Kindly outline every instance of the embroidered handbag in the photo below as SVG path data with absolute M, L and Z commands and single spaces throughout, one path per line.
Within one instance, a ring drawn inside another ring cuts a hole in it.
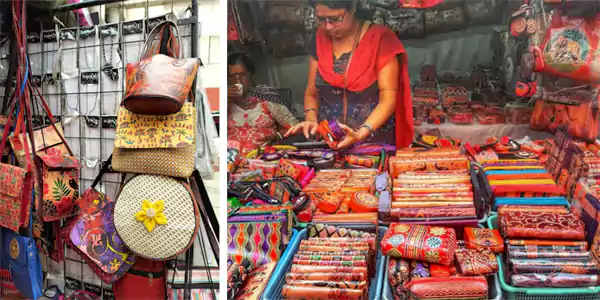
M 487 250 L 460 249 L 455 252 L 456 264 L 458 272 L 465 276 L 489 275 L 498 272 L 498 266 L 495 253 Z
M 66 236 L 65 240 L 69 246 L 79 254 L 99 277 L 107 284 L 111 284 L 123 277 L 135 262 L 136 258 L 134 254 L 127 248 L 116 231 L 113 219 L 114 203 L 112 199 L 95 189 L 103 174 L 107 171 L 110 164 L 110 157 L 96 178 L 92 185 L 81 197 L 80 203 L 81 207 L 81 212 L 70 226 L 64 231 Z
M 61 219 L 70 217 L 78 213 L 79 207 L 77 202 L 79 199 L 79 171 L 80 165 L 78 161 L 74 156 L 38 154 L 38 166 L 42 167 L 43 199 L 43 220 L 47 222 L 56 221 Z
M 170 177 L 151 175 L 137 175 L 124 184 L 116 201 L 114 209 L 114 220 L 115 228 L 124 243 L 132 252 L 141 257 L 153 260 L 166 260 L 178 256 L 191 246 L 199 228 L 199 212 L 196 200 L 187 183 Z
M 539 72 L 546 73 L 554 76 L 563 77 L 582 82 L 591 83 L 600 83 L 600 60 L 598 56 L 598 45 L 599 39 L 596 33 L 600 26 L 600 14 L 590 18 L 566 16 L 562 15 L 560 10 L 554 10 L 549 27 L 546 32 L 544 39 L 539 48 L 534 47 L 533 50 L 535 61 L 534 71 Z
M 181 110 L 188 97 L 196 93 L 192 89 L 200 63 L 198 59 L 194 58 L 183 59 L 182 51 L 172 50 L 177 46 L 182 47 L 177 33 L 177 40 L 173 36 L 173 32 L 177 32 L 177 28 L 174 22 L 167 20 L 158 25 L 151 31 L 145 44 L 139 62 L 127 64 L 126 93 L 121 104 L 130 111 L 138 114 L 149 115 L 167 115 L 176 113 Z M 162 37 L 166 29 L 171 33 L 170 38 L 166 40 Z M 154 43 L 155 38 L 161 33 L 160 43 Z M 157 52 L 155 46 L 160 46 L 161 54 L 152 55 Z M 170 53 L 166 50 L 164 46 L 170 49 Z M 179 54 L 177 58 L 172 54 Z
M 189 178 L 193 172 L 196 147 L 196 125 L 197 115 L 196 110 L 192 103 L 188 102 L 183 106 L 180 112 L 165 116 L 155 116 L 135 114 L 124 108 L 120 108 L 117 124 L 115 143 L 112 162 L 113 169 L 118 172 L 144 174 L 162 175 L 172 177 Z
M 398 224 L 390 224 L 388 229 L 381 242 L 381 248 L 383 255 L 387 255 L 392 257 L 419 260 L 442 265 L 450 265 L 454 259 L 454 253 L 456 246 L 456 234 L 453 228 L 448 228 L 418 225 Z
M 33 188 L 34 173 L 28 171 L 32 165 L 31 156 L 25 156 L 25 160 L 24 168 L 3 163 L 0 163 L 0 226 L 10 229 L 18 233 L 20 227 L 25 227 L 29 225 L 31 206 L 31 195 Z M 5 129 L 0 146 L 0 153 L 4 153 L 9 131 Z M 22 126 L 24 117 L 21 111 L 16 128 L 22 128 L 22 134 L 26 132 L 25 126 Z M 29 143 L 24 145 L 25 153 L 29 153 Z M 8 118 L 7 127 L 10 127 L 13 118 Z M 11 111 L 14 106 L 15 102 L 11 106 Z

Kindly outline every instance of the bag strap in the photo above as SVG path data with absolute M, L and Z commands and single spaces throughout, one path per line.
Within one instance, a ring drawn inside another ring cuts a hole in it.
M 169 55 L 168 50 L 169 50 L 180 59 L 183 58 L 183 53 L 181 39 L 178 29 L 177 24 L 170 20 L 165 20 L 158 24 L 153 29 L 149 34 L 141 51 L 139 61 L 143 60 L 152 56 L 151 49 L 155 39 L 159 34 L 163 34 L 163 37 L 159 37 L 159 41 L 162 45 L 164 42 L 164 47 L 160 47 L 168 52 L 164 52 L 160 51 L 162 54 Z M 177 45 L 173 45 L 173 34 L 176 34 L 177 40 Z M 164 36 L 168 36 L 168 40 L 164 40 Z
M 91 186 L 91 188 L 95 188 L 101 180 L 101 179 L 105 173 L 109 171 L 112 161 L 112 153 L 107 160 L 107 161 L 104 162 L 104 166 L 103 164 L 99 173 L 96 177 Z

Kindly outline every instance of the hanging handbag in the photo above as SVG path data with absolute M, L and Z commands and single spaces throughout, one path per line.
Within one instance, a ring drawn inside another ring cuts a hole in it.
M 2 242 L 1 265 L 7 268 L 14 284 L 22 295 L 29 299 L 37 299 L 42 296 L 43 278 L 41 263 L 39 253 L 32 235 L 32 228 L 30 224 L 29 228 L 29 236 L 21 236 L 16 233 L 2 228 Z M 35 199 L 34 195 L 30 193 L 29 198 L 32 203 Z M 28 216 L 32 219 L 32 213 Z
M 129 173 L 163 175 L 172 177 L 189 178 L 193 172 L 196 147 L 196 128 L 197 116 L 196 109 L 191 102 L 187 102 L 183 107 L 180 112 L 165 116 L 155 116 L 135 114 L 124 108 L 120 109 L 118 118 L 112 166 L 114 170 L 120 172 Z
M 124 184 L 116 201 L 114 212 L 114 220 L 115 228 L 122 240 L 131 251 L 141 257 L 153 260 L 166 260 L 177 256 L 182 253 L 192 245 L 199 228 L 199 211 L 195 200 L 188 183 L 170 177 L 151 175 L 137 175 Z
M 167 20 L 156 26 L 150 33 L 142 51 L 139 62 L 127 64 L 126 93 L 121 104 L 130 111 L 138 114 L 149 115 L 169 115 L 179 112 L 190 95 L 196 92 L 192 88 L 200 63 L 198 59 L 194 58 L 183 59 L 182 51 L 171 50 L 171 53 L 179 53 L 178 58 L 167 56 L 168 51 L 160 51 L 165 54 L 155 54 L 158 46 L 163 50 L 164 46 L 170 49 L 177 45 L 181 48 L 181 42 L 174 43 L 167 43 L 171 40 L 176 40 L 173 36 L 173 32 L 177 32 L 177 26 L 173 21 Z M 153 43 L 159 34 L 171 33 L 169 38 L 159 37 L 160 43 Z M 177 40 L 181 37 L 177 34 Z
M 555 76 L 568 78 L 574 80 L 587 83 L 600 83 L 600 60 L 598 54 L 598 43 L 600 40 L 596 32 L 600 29 L 600 14 L 590 18 L 566 16 L 562 15 L 560 10 L 554 10 L 549 27 L 546 31 L 545 37 L 539 48 L 534 46 L 532 50 L 535 60 L 534 72 L 546 73 Z
M 107 172 L 110 165 L 111 158 L 109 158 L 94 181 L 91 186 L 81 197 L 81 212 L 73 223 L 64 230 L 65 235 L 65 240 L 69 246 L 79 254 L 105 284 L 111 284 L 123 277 L 135 262 L 136 258 L 134 254 L 130 252 L 116 232 L 113 220 L 114 202 L 112 199 L 95 189 L 105 172 Z
M 34 130 L 33 137 L 35 140 L 36 149 L 35 153 L 40 154 L 41 153 L 51 155 L 65 155 L 69 153 L 68 149 L 62 141 L 60 136 L 64 136 L 62 125 L 59 123 L 55 123 L 56 131 L 51 125 Z M 29 140 L 29 134 L 16 134 L 13 136 L 9 137 L 10 144 L 20 166 L 25 166 L 25 147 L 24 149 L 25 140 Z M 29 153 L 33 153 L 33 148 L 29 142 L 28 145 L 30 150 Z
M 80 165 L 77 159 L 72 155 L 55 155 L 37 154 L 38 164 L 42 169 L 43 197 L 43 220 L 47 222 L 55 221 L 70 217 L 77 213 L 79 209 L 77 202 L 79 199 L 79 171 Z
M 34 173 L 29 171 L 32 165 L 31 156 L 26 154 L 24 168 L 4 163 L 0 163 L 0 226 L 10 229 L 18 233 L 19 227 L 25 227 L 29 225 L 31 206 L 31 195 L 33 187 Z M 16 129 L 24 134 L 26 133 L 26 126 L 24 126 L 24 112 L 21 110 L 18 117 Z M 5 129 L 0 146 L 0 153 L 4 153 L 9 131 Z M 12 102 L 9 112 L 13 112 L 16 103 L 16 100 Z M 29 143 L 24 144 L 25 153 L 29 153 Z M 12 116 L 7 122 L 7 127 L 10 128 L 13 120 Z
M 113 284 L 112 288 L 115 299 L 119 300 L 120 299 L 127 300 L 132 299 L 155 300 L 164 300 L 166 294 L 165 261 L 154 261 L 138 258 L 135 264 L 127 273 L 123 278 Z

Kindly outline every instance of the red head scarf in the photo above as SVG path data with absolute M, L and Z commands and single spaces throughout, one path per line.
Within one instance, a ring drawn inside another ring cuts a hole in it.
M 347 76 L 347 90 L 355 92 L 363 91 L 377 80 L 379 71 L 392 59 L 400 55 L 400 67 L 398 79 L 398 87 L 395 114 L 395 132 L 397 149 L 407 147 L 412 143 L 414 132 L 413 115 L 410 80 L 408 75 L 407 58 L 403 45 L 393 31 L 382 25 L 373 24 L 369 28 L 352 54 L 352 60 L 346 75 L 335 73 L 333 66 L 333 47 L 331 38 L 326 33 L 319 29 L 316 38 L 318 62 L 318 70 L 321 76 L 328 84 L 340 88 L 345 88 L 345 76 Z

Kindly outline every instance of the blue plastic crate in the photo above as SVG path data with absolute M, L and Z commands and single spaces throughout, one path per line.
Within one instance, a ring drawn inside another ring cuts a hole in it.
M 283 299 L 281 296 L 282 289 L 285 283 L 285 274 L 291 269 L 293 256 L 297 251 L 300 245 L 301 241 L 307 239 L 307 229 L 302 229 L 299 233 L 294 236 L 282 256 L 273 273 L 261 298 L 267 300 L 276 300 Z M 383 257 L 380 249 L 378 249 L 376 260 L 376 266 L 375 275 L 371 279 L 369 290 L 369 295 L 368 299 L 380 299 L 383 282 L 383 278 L 385 267 L 385 260 Z M 381 239 L 387 230 L 387 227 L 380 226 L 378 234 Z

